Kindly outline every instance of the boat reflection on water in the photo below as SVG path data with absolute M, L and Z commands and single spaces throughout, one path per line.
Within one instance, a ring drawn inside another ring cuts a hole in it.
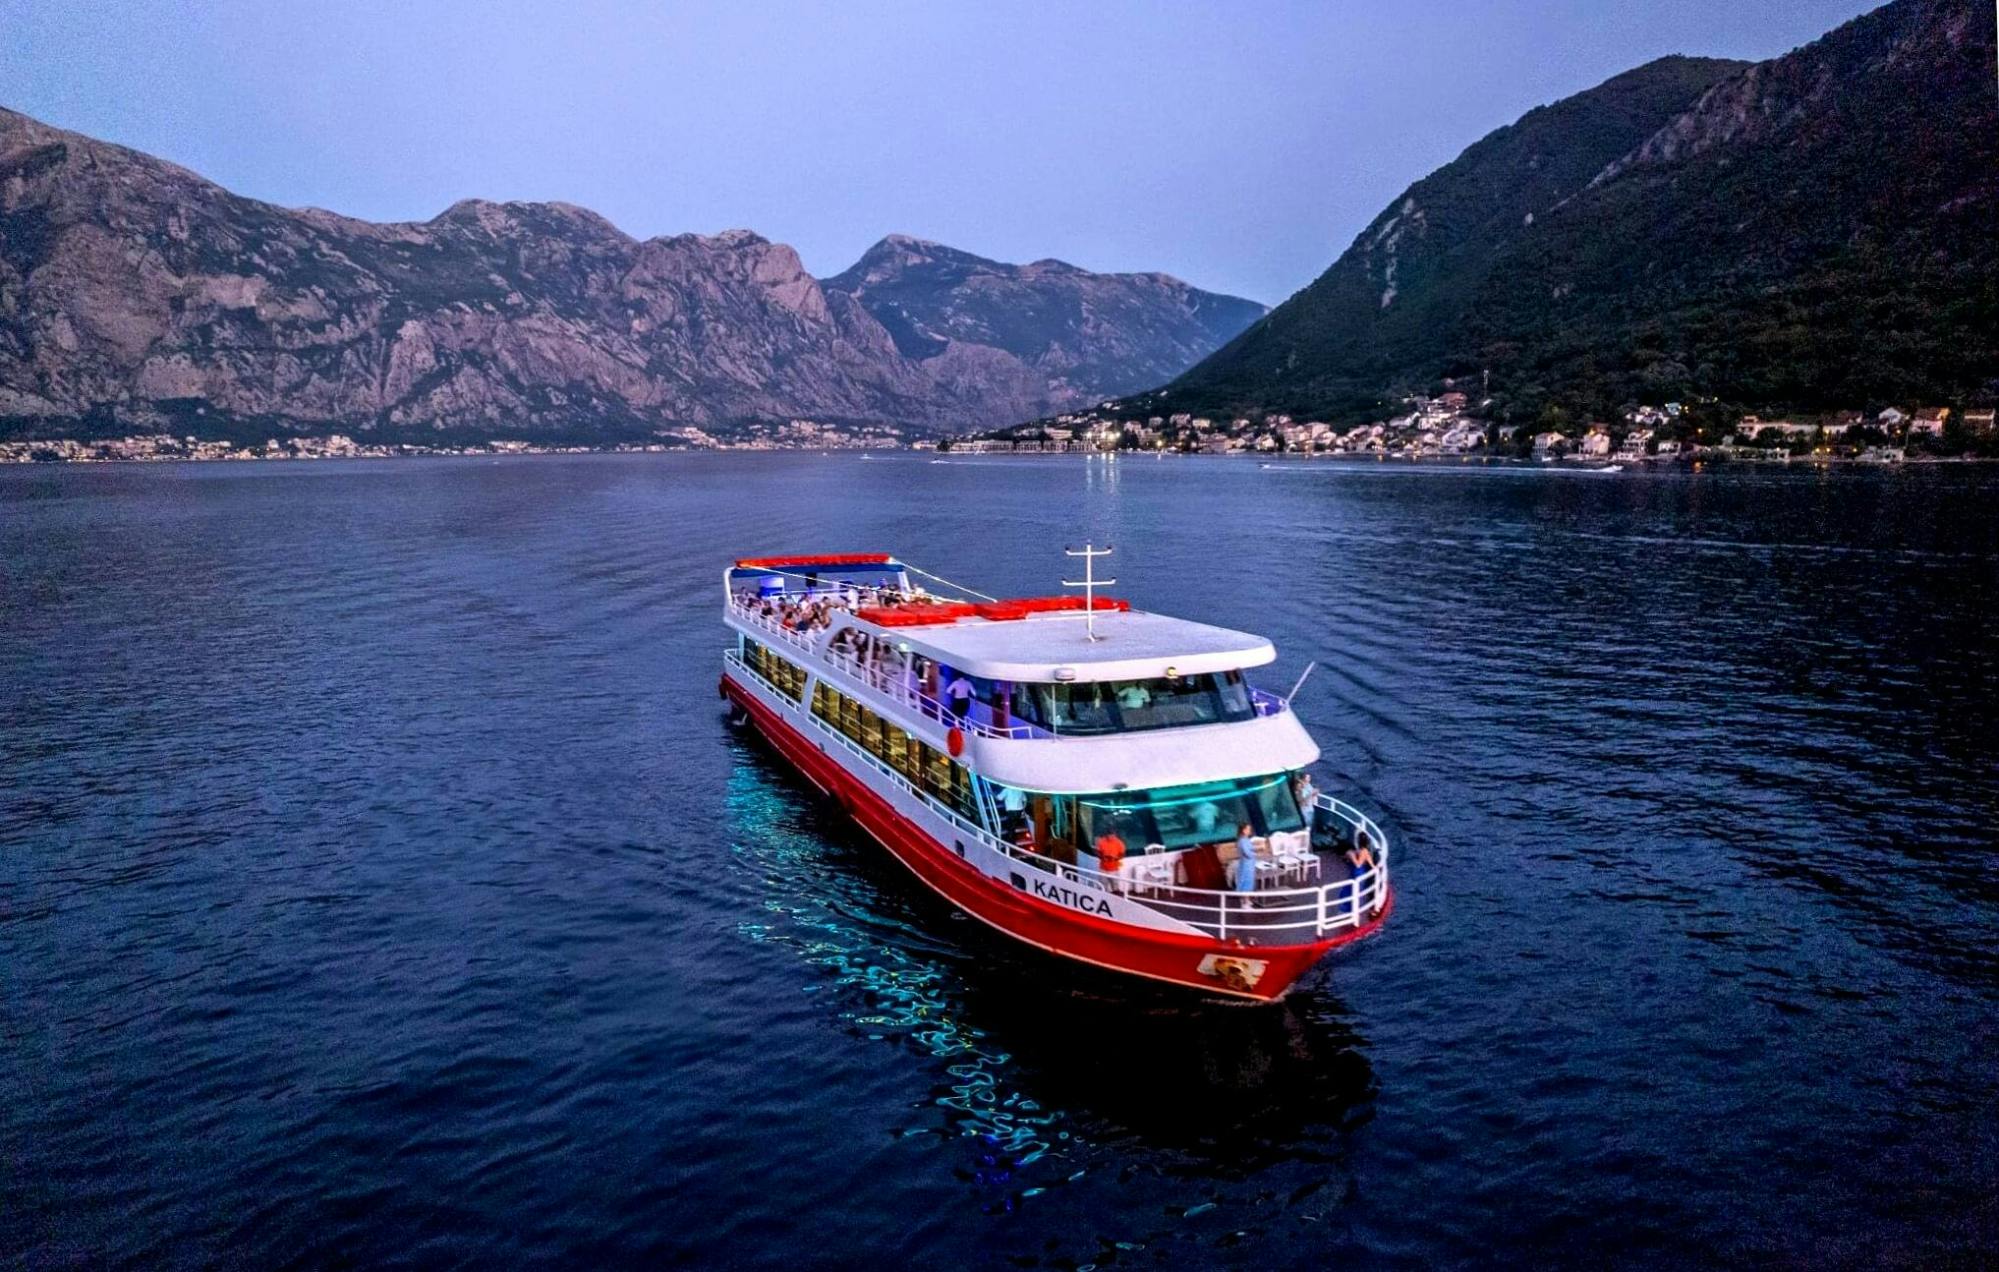
M 1223 1001 L 1200 1001 L 1170 990 L 1133 990 L 1127 978 L 1103 983 L 1036 984 L 1034 967 L 995 965 L 990 974 L 975 967 L 964 979 L 966 1013 L 1005 1045 L 1021 1071 L 1015 1080 L 1030 1087 L 1045 1106 L 1072 1112 L 1097 1137 L 1129 1138 L 1148 1148 L 1182 1153 L 1227 1168 L 1251 1172 L 1276 1161 L 1339 1160 L 1348 1135 L 1370 1117 L 1376 1085 L 1365 1044 L 1336 998 L 1321 993 L 1299 993 L 1278 1003 L 1251 1007 Z M 969 932 L 968 962 L 1000 951 L 1001 943 Z
M 941 1066 L 928 1117 L 902 1131 L 971 1140 L 975 1157 L 963 1169 L 997 1209 L 1100 1170 L 1107 1154 L 1128 1143 L 1184 1155 L 1230 1171 L 1252 1171 L 1276 1161 L 1339 1161 L 1351 1132 L 1370 1117 L 1375 1087 L 1365 1043 L 1328 990 L 1304 990 L 1277 1004 L 1245 1005 L 1147 985 L 1027 951 L 960 915 L 909 881 L 843 816 L 747 733 L 734 747 L 726 811 L 737 860 L 757 875 L 761 908 L 741 926 L 749 939 L 785 946 L 833 979 L 827 1005 L 855 1034 L 927 1052 Z

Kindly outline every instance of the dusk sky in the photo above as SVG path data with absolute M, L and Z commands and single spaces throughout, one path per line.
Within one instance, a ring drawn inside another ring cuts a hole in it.
M 1206 4 L 289 4 L 113 5 L 80 0 L 0 0 L 0 105 L 165 157 L 249 196 L 376 219 L 428 219 L 459 198 L 561 199 L 592 208 L 639 237 L 744 226 L 797 247 L 813 273 L 834 274 L 885 233 L 902 231 L 1009 261 L 1055 256 L 1094 270 L 1166 270 L 1198 285 L 1275 303 L 1311 280 L 1400 189 L 1523 112 L 1668 52 L 1768 58 L 1874 6 L 1861 0 L 1708 0 Z

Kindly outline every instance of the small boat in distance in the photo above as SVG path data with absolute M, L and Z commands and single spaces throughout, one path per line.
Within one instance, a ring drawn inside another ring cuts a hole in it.
M 1251 685 L 1246 671 L 1274 661 L 1275 648 L 1259 636 L 1147 612 L 1096 593 L 1094 559 L 1109 550 L 1085 549 L 1085 595 L 999 599 L 947 584 L 884 553 L 743 558 L 724 571 L 724 618 L 736 638 L 725 654 L 720 690 L 735 712 L 921 881 L 963 912 L 1024 943 L 1096 967 L 1233 997 L 1274 1001 L 1330 951 L 1377 931 L 1392 907 L 1386 836 L 1359 808 L 1316 790 L 1306 772 L 1320 754 L 1287 700 Z

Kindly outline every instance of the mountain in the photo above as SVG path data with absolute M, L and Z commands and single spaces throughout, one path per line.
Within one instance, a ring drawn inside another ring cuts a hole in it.
M 1185 370 L 1260 318 L 1265 308 L 1253 301 L 1203 292 L 1164 274 L 1096 275 L 1055 259 L 1019 266 L 999 263 L 941 245 L 895 234 L 878 243 L 847 271 L 824 281 L 825 289 L 851 295 L 889 331 L 903 355 L 924 362 L 963 345 L 999 350 L 1038 372 L 1050 385 L 1086 402 L 1150 387 Z
M 161 428 L 220 437 L 349 432 L 386 436 L 453 434 L 584 440 L 640 436 L 670 425 L 724 430 L 743 421 L 807 417 L 830 423 L 882 422 L 925 433 L 1004 424 L 1099 399 L 1180 371 L 1261 314 L 1261 307 L 1154 275 L 1099 275 L 1049 262 L 1015 268 L 905 239 L 887 239 L 831 287 L 811 277 L 793 250 L 744 230 L 635 240 L 595 213 L 561 203 L 460 202 L 429 222 L 381 224 L 247 200 L 166 162 L 0 110 L 0 436 L 99 435 Z M 971 267 L 889 263 L 913 256 Z
M 1496 415 L 1527 420 L 1551 411 L 1604 416 L 1625 402 L 1709 397 L 1754 408 L 1817 409 L 1990 397 L 1999 368 L 1999 112 L 1995 105 L 1993 8 L 1979 0 L 1898 0 L 1786 55 L 1757 65 L 1666 57 L 1528 115 L 1483 139 L 1398 197 L 1321 277 L 1169 387 L 1174 410 L 1276 409 L 1354 419 L 1377 411 L 1383 397 L 1489 371 Z

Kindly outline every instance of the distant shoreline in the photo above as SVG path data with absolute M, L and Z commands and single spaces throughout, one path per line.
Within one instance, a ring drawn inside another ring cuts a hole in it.
M 361 444 L 341 436 L 291 439 L 279 446 L 244 446 L 222 441 L 188 441 L 168 435 L 143 435 L 129 438 L 86 441 L 63 439 L 0 442 L 0 466 L 46 464 L 211 463 L 462 458 L 493 458 L 536 455 L 777 452 L 789 453 L 832 452 L 850 453 L 923 451 L 901 445 L 780 447 L 749 445 L 701 445 L 625 442 L 602 445 L 561 445 L 504 441 L 437 448 L 413 443 Z
M 1137 462 L 1151 458 L 1253 461 L 1266 468 L 1319 466 L 1502 467 L 1555 472 L 1627 472 L 1733 466 L 1756 468 L 1843 467 L 1891 469 L 1913 466 L 1996 464 L 1999 457 L 1917 455 L 1891 461 L 1863 459 L 1857 456 L 1810 455 L 1782 459 L 1714 454 L 1633 460 L 1564 457 L 1550 461 L 1495 455 L 1324 454 L 1289 456 L 1253 452 L 1083 451 L 938 452 L 926 446 L 820 447 L 617 445 L 605 446 L 512 445 L 439 449 L 405 446 L 267 453 L 209 443 L 227 453 L 182 451 L 130 454 L 75 453 L 75 449 L 101 447 L 106 443 L 61 442 L 0 442 L 0 468 L 45 465 L 95 466 L 136 464 L 313 462 L 333 460 L 390 460 L 653 454 L 701 455 L 744 454 L 905 455 L 967 463 L 1028 458 L 1121 458 Z

